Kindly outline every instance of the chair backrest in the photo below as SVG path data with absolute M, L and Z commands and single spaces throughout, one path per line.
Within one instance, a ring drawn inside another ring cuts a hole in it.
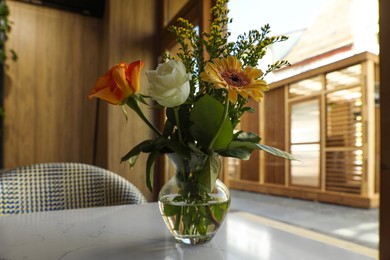
M 131 183 L 120 176 L 114 173 L 96 166 L 78 163 L 43 163 L 6 170 L 0 173 L 0 215 L 24 213 L 43 211 L 71 209 L 129 204 L 137 204 L 147 202 L 142 193 Z

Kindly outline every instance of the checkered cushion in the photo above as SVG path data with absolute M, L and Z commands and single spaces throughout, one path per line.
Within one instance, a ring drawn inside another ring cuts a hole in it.
M 137 204 L 147 202 L 142 193 L 132 184 L 117 174 L 95 166 L 77 163 L 45 163 L 21 167 L 0 172 L 0 215 L 24 213 L 43 211 L 71 209 L 93 207 L 128 204 Z

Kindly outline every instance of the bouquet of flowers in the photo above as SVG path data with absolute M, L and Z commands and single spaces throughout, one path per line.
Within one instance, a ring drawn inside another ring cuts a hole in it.
M 247 160 L 253 151 L 260 150 L 289 159 L 293 159 L 290 154 L 272 147 L 259 143 L 260 137 L 255 133 L 247 132 L 243 129 L 236 129 L 239 125 L 241 116 L 248 112 L 253 112 L 253 108 L 246 106 L 249 97 L 259 102 L 268 88 L 264 78 L 268 73 L 289 64 L 283 60 L 270 65 L 265 73 L 256 67 L 265 54 L 268 45 L 286 40 L 285 36 L 269 37 L 270 27 L 266 25 L 259 30 L 253 30 L 239 36 L 235 42 L 228 42 L 230 34 L 226 27 L 233 21 L 228 17 L 227 0 L 217 0 L 211 10 L 213 19 L 210 30 L 199 35 L 194 26 L 189 21 L 179 18 L 177 25 L 170 26 L 170 31 L 175 34 L 178 42 L 181 46 L 179 53 L 175 56 L 164 54 L 165 63 L 159 64 L 156 70 L 146 71 L 149 83 L 146 94 L 140 94 L 140 73 L 143 66 L 143 61 L 136 61 L 129 64 L 122 62 L 111 68 L 106 74 L 99 78 L 89 97 L 96 97 L 107 101 L 111 104 L 130 107 L 155 133 L 155 138 L 141 142 L 130 150 L 122 159 L 134 165 L 140 153 L 149 153 L 146 170 L 147 178 L 147 186 L 152 189 L 152 179 L 155 159 L 164 154 L 174 154 L 184 160 L 191 161 L 194 155 L 205 158 L 198 170 L 180 178 L 190 180 L 205 194 L 213 190 L 221 166 L 220 157 L 231 157 Z M 165 124 L 161 130 L 152 124 L 144 115 L 138 103 L 143 103 L 154 109 L 165 109 Z M 181 191 L 181 196 L 189 198 L 194 195 L 193 188 L 188 191 Z M 196 194 L 198 199 L 208 196 Z M 198 229 L 205 229 L 201 224 Z

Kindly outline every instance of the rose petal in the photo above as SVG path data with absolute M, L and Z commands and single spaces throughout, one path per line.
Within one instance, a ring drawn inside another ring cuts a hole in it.
M 157 69 L 153 71 L 148 71 L 146 74 L 148 78 L 149 82 L 148 91 L 150 96 L 155 100 L 161 105 L 167 107 L 172 107 L 180 105 L 186 101 L 189 95 L 190 89 L 190 85 L 188 81 L 191 79 L 191 74 L 186 72 L 186 69 L 183 63 L 175 60 L 171 60 L 167 62 L 158 65 Z

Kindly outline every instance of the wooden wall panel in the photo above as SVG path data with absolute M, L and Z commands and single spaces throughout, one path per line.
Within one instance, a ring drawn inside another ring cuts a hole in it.
M 163 17 L 163 25 L 166 26 L 171 22 L 173 22 L 173 19 L 179 12 L 187 3 L 190 0 L 163 0 L 163 6 L 164 12 Z
M 15 50 L 18 55 L 18 62 L 7 61 L 7 66 L 5 72 L 5 105 L 6 115 L 4 123 L 4 168 L 35 163 L 57 161 L 69 161 L 91 163 L 93 150 L 93 134 L 95 110 L 95 102 L 89 102 L 86 98 L 90 89 L 94 84 L 100 72 L 101 42 L 101 32 L 102 20 L 71 13 L 15 1 L 8 1 L 11 13 L 10 20 L 14 23 L 6 46 Z
M 283 86 L 279 88 L 273 89 L 265 93 L 264 103 L 265 107 L 265 116 L 264 120 L 265 124 L 264 128 L 265 135 L 261 143 L 275 147 L 284 151 L 286 150 L 285 145 L 285 136 L 286 126 L 283 124 L 285 116 L 285 91 Z M 285 165 L 289 161 L 266 153 L 264 153 L 264 161 L 265 165 L 264 170 L 264 183 L 270 183 L 284 185 L 286 181 L 285 174 Z
M 11 11 L 10 19 L 15 23 L 7 46 L 17 52 L 19 58 L 17 62 L 8 61 L 6 70 L 5 95 L 4 164 L 6 168 L 33 163 L 56 161 L 68 161 L 94 163 L 117 173 L 128 179 L 141 189 L 150 200 L 152 195 L 147 191 L 145 184 L 145 175 L 146 155 L 142 156 L 132 171 L 126 163 L 120 163 L 120 158 L 132 147 L 145 139 L 152 137 L 152 133 L 134 113 L 129 110 L 129 119 L 127 123 L 119 107 L 100 102 L 99 107 L 99 124 L 96 151 L 94 146 L 95 122 L 97 99 L 89 101 L 86 97 L 98 78 L 110 67 L 121 61 L 130 62 L 141 58 L 146 63 L 141 78 L 142 88 L 141 92 L 146 93 L 147 81 L 144 72 L 148 69 L 155 69 L 158 44 L 156 38 L 156 0 L 136 1 L 117 0 L 107 2 L 105 19 L 91 18 L 72 13 L 14 1 L 8 1 Z M 152 110 L 146 109 L 146 115 L 153 120 Z M 96 161 L 93 161 L 95 151 Z
M 240 179 L 245 180 L 256 181 L 260 181 L 260 175 L 259 171 L 260 167 L 260 151 L 254 151 L 251 155 L 250 159 L 246 161 L 240 161 Z M 259 103 L 253 100 L 254 99 L 249 99 L 247 106 L 253 107 L 256 111 L 253 113 L 246 113 L 242 116 L 240 124 L 240 128 L 247 132 L 253 132 L 259 134 L 260 128 L 259 122 L 260 122 L 259 118 L 260 110 L 259 112 L 260 107 Z
M 155 51 L 159 46 L 156 36 L 157 14 L 156 1 L 152 0 L 136 1 L 117 0 L 108 2 L 107 10 L 108 14 L 107 20 L 108 24 L 108 62 L 107 67 L 110 67 L 121 61 L 129 62 L 140 59 L 146 63 L 142 73 L 141 82 L 141 92 L 146 94 L 147 82 L 144 72 L 149 69 L 155 69 L 156 65 L 157 55 Z M 142 154 L 132 170 L 127 163 L 120 163 L 120 158 L 128 152 L 135 145 L 144 140 L 153 137 L 152 133 L 138 117 L 134 112 L 128 109 L 128 122 L 126 123 L 124 116 L 121 110 L 118 106 L 108 106 L 107 116 L 108 124 L 108 146 L 107 151 L 108 169 L 112 170 L 128 179 L 138 187 L 150 201 L 153 195 L 147 190 L 145 183 L 145 176 L 147 155 Z M 149 118 L 153 118 L 152 110 L 146 108 L 145 115 Z

